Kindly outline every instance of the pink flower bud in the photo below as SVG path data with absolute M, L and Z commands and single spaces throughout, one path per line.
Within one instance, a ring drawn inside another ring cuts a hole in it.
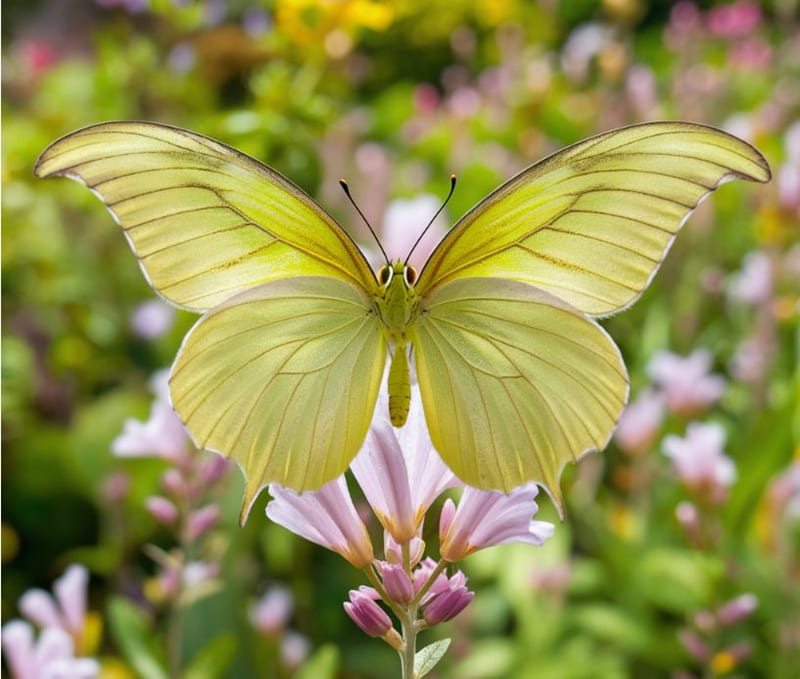
M 213 527 L 219 519 L 220 511 L 218 506 L 214 504 L 210 504 L 190 514 L 188 521 L 187 528 L 187 538 L 191 541 L 197 539 Z
M 212 485 L 224 476 L 229 467 L 228 460 L 217 454 L 212 454 L 208 461 L 202 467 L 198 476 L 201 485 L 205 486 Z
M 276 635 L 284 629 L 292 613 L 294 604 L 292 595 L 288 590 L 281 587 L 275 587 L 267 591 L 264 595 L 250 610 L 250 620 L 254 627 L 267 636 Z
M 387 594 L 394 601 L 401 604 L 408 604 L 414 598 L 414 588 L 411 580 L 401 565 L 382 564 L 381 569 L 383 584 Z
M 130 476 L 123 472 L 115 472 L 105 478 L 102 485 L 102 495 L 105 501 L 109 503 L 117 503 L 122 501 L 129 491 L 130 485 Z
M 350 601 L 343 604 L 347 614 L 358 626 L 366 634 L 373 637 L 381 637 L 388 633 L 392 626 L 391 620 L 384 610 L 374 601 L 363 593 L 357 590 L 350 590 Z
M 462 584 L 462 586 L 451 589 L 436 595 L 426 606 L 424 612 L 424 618 L 427 624 L 434 625 L 451 619 L 458 615 L 474 598 L 474 593 L 468 590 Z
M 745 593 L 724 604 L 717 612 L 717 617 L 720 623 L 724 626 L 730 626 L 750 616 L 756 609 L 758 605 L 758 598 L 754 595 L 750 593 Z
M 166 525 L 172 524 L 177 520 L 178 514 L 178 508 L 169 500 L 160 496 L 152 496 L 146 499 L 146 507 L 150 514 L 159 522 Z
M 710 656 L 710 650 L 702 639 L 695 633 L 689 630 L 683 629 L 678 634 L 679 640 L 688 653 L 696 660 L 700 662 L 705 662 Z
M 293 670 L 297 668 L 304 662 L 308 655 L 311 647 L 309 640 L 304 636 L 296 632 L 288 631 L 281 640 L 280 651 L 281 664 L 286 667 Z
M 170 468 L 163 473 L 161 480 L 161 484 L 165 491 L 174 497 L 179 498 L 186 498 L 189 494 L 189 485 L 183 474 L 176 468 Z
M 40 589 L 31 589 L 24 593 L 19 602 L 18 606 L 23 615 L 41 628 L 59 628 L 64 629 L 66 626 L 62 616 L 50 594 Z

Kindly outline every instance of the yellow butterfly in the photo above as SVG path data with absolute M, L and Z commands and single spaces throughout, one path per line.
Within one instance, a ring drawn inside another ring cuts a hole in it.
M 112 122 L 87 127 L 61 138 L 46 149 L 35 166 L 37 176 L 63 175 L 84 183 L 102 200 L 122 228 L 150 284 L 167 302 L 204 314 L 187 335 L 173 365 L 170 382 L 173 405 L 198 445 L 236 459 L 247 476 L 243 517 L 260 490 L 270 481 L 301 490 L 315 489 L 344 472 L 362 444 L 371 421 L 388 353 L 392 356 L 388 380 L 392 423 L 402 426 L 409 406 L 409 349 L 415 362 L 426 420 L 436 449 L 461 480 L 480 488 L 508 490 L 530 480 L 544 484 L 560 508 L 559 475 L 567 462 L 606 445 L 628 396 L 628 377 L 618 348 L 593 318 L 609 316 L 631 305 L 649 284 L 684 221 L 704 196 L 732 177 L 767 182 L 770 168 L 756 149 L 731 135 L 709 127 L 681 122 L 655 122 L 619 129 L 577 143 L 520 172 L 461 218 L 436 248 L 419 275 L 404 261 L 389 262 L 375 275 L 355 243 L 319 205 L 277 172 L 224 144 L 187 130 L 143 122 Z

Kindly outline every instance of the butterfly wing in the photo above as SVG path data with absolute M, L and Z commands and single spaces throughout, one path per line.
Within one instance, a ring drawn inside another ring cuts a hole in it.
M 195 311 L 206 311 L 247 288 L 275 279 L 305 275 L 326 275 L 345 280 L 370 292 L 375 286 L 374 276 L 362 254 L 340 226 L 296 186 L 270 168 L 224 144 L 192 132 L 159 124 L 139 122 L 108 122 L 81 129 L 58 140 L 45 150 L 34 168 L 38 177 L 62 175 L 84 183 L 100 198 L 123 229 L 150 284 L 171 303 Z
M 604 448 L 629 393 L 626 370 L 617 347 L 601 327 L 553 295 L 523 283 L 497 278 L 464 278 L 440 286 L 426 299 L 425 308 L 411 329 L 426 420 L 436 449 L 459 477 L 470 485 L 507 491 L 531 479 L 543 482 L 560 507 L 558 479 L 564 465 L 589 451 Z
M 374 410 L 387 352 L 383 332 L 369 296 L 349 283 L 327 277 L 307 276 L 274 281 L 251 288 L 218 306 L 202 317 L 187 335 L 172 368 L 170 383 L 173 405 L 182 416 L 198 447 L 220 451 L 235 459 L 243 467 L 246 477 L 245 515 L 259 490 L 270 481 L 301 491 L 315 489 L 344 472 L 363 441 Z
M 522 171 L 467 213 L 451 230 L 431 256 L 421 274 L 417 288 L 421 295 L 447 282 L 466 277 L 487 276 L 506 278 L 528 283 L 553 294 L 589 316 L 607 316 L 633 303 L 654 276 L 681 225 L 703 198 L 728 179 L 739 178 L 763 182 L 771 177 L 767 163 L 754 147 L 718 129 L 681 122 L 655 122 L 628 127 L 596 136 L 567 148 Z

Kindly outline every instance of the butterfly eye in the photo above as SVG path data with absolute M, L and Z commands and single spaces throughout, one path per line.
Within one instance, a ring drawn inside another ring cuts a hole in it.
M 417 272 L 415 268 L 409 265 L 404 268 L 404 279 L 407 286 L 413 286 L 417 279 Z
M 389 266 L 383 266 L 380 270 L 378 274 L 378 278 L 381 285 L 384 286 L 388 285 L 392 278 L 393 272 L 392 268 Z

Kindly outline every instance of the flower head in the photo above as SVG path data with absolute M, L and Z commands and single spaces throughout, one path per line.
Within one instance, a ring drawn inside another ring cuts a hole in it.
M 647 367 L 650 376 L 662 390 L 668 410 L 684 416 L 688 416 L 701 412 L 720 399 L 725 390 L 726 384 L 723 377 L 709 373 L 713 356 L 708 350 L 700 349 L 685 357 L 666 351 L 660 352 L 652 357 Z
M 664 454 L 671 459 L 676 473 L 689 488 L 700 491 L 709 490 L 713 498 L 718 501 L 723 499 L 725 489 L 731 485 L 736 477 L 736 469 L 732 460 L 724 454 L 725 431 L 720 425 L 713 423 L 690 423 L 687 428 L 685 438 L 672 435 L 665 438 L 663 444 Z
M 294 607 L 294 601 L 290 591 L 282 587 L 272 587 L 250 608 L 249 615 L 250 621 L 254 627 L 267 636 L 273 636 L 285 629 Z
M 31 625 L 21 620 L 12 620 L 2 627 L 2 646 L 6 663 L 13 679 L 93 679 L 99 675 L 100 667 L 94 658 L 75 658 L 73 640 L 67 632 L 55 627 L 49 627 L 43 630 L 38 639 L 34 639 L 34 632 Z
M 614 435 L 615 440 L 620 449 L 631 455 L 638 455 L 647 451 L 652 445 L 660 430 L 664 415 L 664 398 L 651 388 L 640 393 L 636 400 L 630 403 L 623 412 Z
M 553 533 L 554 527 L 552 523 L 532 520 L 539 508 L 535 500 L 539 488 L 534 484 L 527 484 L 516 489 L 507 494 L 466 487 L 457 507 L 449 498 L 443 507 L 440 519 L 440 550 L 442 558 L 450 562 L 456 562 L 473 552 L 494 545 L 512 542 L 521 542 L 541 546 Z
M 357 568 L 364 568 L 373 561 L 373 549 L 367 529 L 357 512 L 350 496 L 344 475 L 325 485 L 317 491 L 299 494 L 276 484 L 269 485 L 269 493 L 275 498 L 267 505 L 266 514 L 271 520 L 312 542 L 337 552 Z

